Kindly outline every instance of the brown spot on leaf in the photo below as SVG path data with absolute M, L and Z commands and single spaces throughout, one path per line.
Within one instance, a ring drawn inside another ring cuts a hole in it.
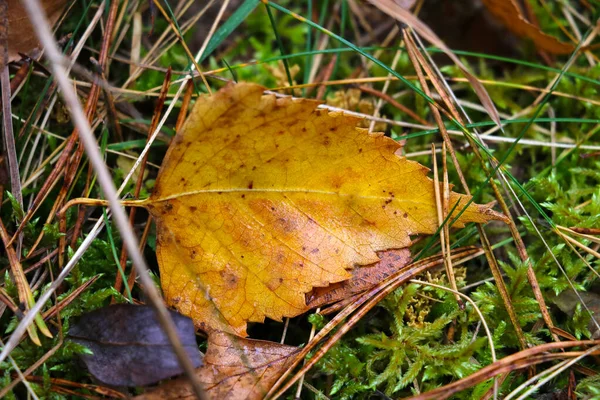
M 278 218 L 277 220 L 277 224 L 278 226 L 283 232 L 288 233 L 295 231 L 297 228 L 297 221 L 291 218 Z

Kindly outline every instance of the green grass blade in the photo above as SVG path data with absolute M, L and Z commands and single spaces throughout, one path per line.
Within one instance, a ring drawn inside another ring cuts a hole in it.
M 270 8 L 265 3 L 265 7 L 275 36 L 278 47 L 282 56 L 286 54 L 282 41 L 277 28 L 273 14 Z M 293 87 L 293 80 L 291 76 L 287 59 L 282 60 L 288 81 L 289 85 Z
M 431 104 L 436 104 L 434 100 L 404 77 L 376 58 L 362 50 L 357 46 L 347 40 L 319 25 L 301 16 L 290 11 L 284 7 L 272 2 L 268 2 L 268 5 L 280 11 L 296 18 L 323 33 L 335 39 L 371 61 L 400 80 L 413 91 L 418 94 Z
M 245 0 L 230 17 L 214 34 L 211 38 L 199 61 L 202 62 L 210 56 L 223 41 L 239 26 L 256 7 L 261 2 L 258 0 Z

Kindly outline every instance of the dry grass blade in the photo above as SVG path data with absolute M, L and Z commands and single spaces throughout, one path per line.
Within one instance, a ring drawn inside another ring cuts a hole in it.
M 28 396 L 30 396 L 35 400 L 39 400 L 35 392 L 26 378 L 13 358 L 9 356 L 9 360 L 11 365 L 14 369 L 16 372 L 17 379 L 19 382 L 23 382 L 23 383 L 27 390 L 28 394 Z M 4 346 L 4 342 L 0 339 L 0 346 Z
M 34 381 L 30 375 L 30 374 L 44 364 L 44 362 L 50 358 L 63 344 L 62 337 L 58 343 L 54 346 L 42 356 L 39 360 L 24 371 L 23 375 L 29 380 Z M 21 375 L 5 387 L 0 390 L 0 398 L 4 398 L 8 392 L 21 381 Z
M 75 300 L 78 296 L 91 286 L 100 276 L 98 275 L 93 278 L 87 281 L 82 285 L 73 291 L 49 309 L 43 314 L 43 319 L 47 320 L 57 315 L 60 315 L 61 310 L 62 310 Z
M 207 81 L 206 78 L 197 62 L 188 47 L 184 39 L 179 32 L 179 30 L 174 24 L 171 18 L 166 12 L 160 3 L 156 0 L 152 0 L 154 4 L 161 12 L 163 16 L 172 27 L 185 51 L 191 61 L 196 69 L 197 72 L 200 76 L 209 94 L 212 93 L 210 86 Z M 224 1 L 225 8 L 229 0 Z
M 9 243 L 9 237 L 2 221 L 0 219 L 0 236 L 4 244 L 10 265 L 13 278 L 18 291 L 20 305 L 28 312 L 35 302 L 32 292 L 26 277 L 23 271 L 22 266 L 15 250 Z M 35 314 L 35 319 L 36 325 L 46 337 L 53 337 L 40 315 Z M 35 326 L 31 325 L 28 329 L 29 335 L 33 342 L 39 345 L 41 345 Z
M 449 245 L 450 236 L 447 224 L 443 224 L 444 219 L 447 217 L 446 208 L 447 210 L 446 191 L 446 186 L 444 186 L 444 200 L 442 200 L 440 192 L 440 186 L 437 161 L 435 144 L 431 144 L 432 151 L 434 184 L 436 202 L 438 224 L 441 229 L 439 229 L 440 243 L 447 276 L 459 307 L 464 310 L 464 304 L 458 294 L 455 276 L 450 258 Z M 443 149 L 445 155 L 445 146 Z M 446 167 L 444 164 L 444 168 L 446 171 Z
M 517 248 L 519 256 L 528 266 L 527 277 L 539 306 L 544 321 L 551 331 L 554 325 L 543 295 L 540 289 L 536 275 L 533 266 L 522 238 L 521 237 L 511 212 L 495 181 L 490 179 L 489 183 L 493 191 L 495 197 L 503 212 L 507 217 L 506 221 Z M 494 172 L 500 181 L 508 188 L 519 203 L 520 202 L 513 190 L 508 184 L 508 180 L 504 175 L 502 169 L 498 166 L 499 162 L 491 156 L 489 161 L 494 170 L 489 168 L 479 149 L 478 145 L 470 134 L 465 134 L 465 136 L 480 162 L 481 168 L 490 177 Z M 462 116 L 454 105 L 455 98 L 446 83 L 442 82 L 444 86 L 438 85 L 436 88 L 440 94 L 447 93 L 442 98 L 447 106 L 451 111 L 453 116 L 460 124 L 464 125 L 465 123 Z M 502 295 L 510 315 L 513 308 L 507 293 Z M 421 58 L 423 60 L 421 64 L 425 67 L 432 82 L 436 82 L 435 76 L 434 72 L 428 69 L 426 62 Z M 483 241 L 488 242 L 487 236 L 482 228 L 478 228 Z M 445 142 L 453 155 L 452 145 L 449 139 L 445 138 Z M 514 320 L 511 318 L 517 332 L 522 330 L 520 326 L 515 325 L 516 315 Z M 500 287 L 505 286 L 501 281 L 497 281 L 498 287 L 501 292 L 505 291 Z M 496 263 L 495 260 L 489 264 L 494 272 Z M 524 344 L 524 338 L 520 335 L 518 335 L 522 344 Z M 559 341 L 558 337 L 553 335 L 554 340 Z M 456 169 L 461 170 L 455 162 Z M 468 187 L 464 189 L 469 193 Z M 490 252 L 490 258 L 494 254 Z M 524 207 L 520 207 L 526 212 Z M 419 53 L 415 52 L 418 57 Z M 458 175 L 462 175 L 461 171 Z M 510 195 L 507 190 L 508 197 Z
M 40 297 L 37 302 L 25 316 L 15 329 L 8 340 L 0 353 L 0 362 L 2 362 L 19 343 L 23 334 L 25 333 L 34 320 L 36 314 L 41 311 L 45 304 L 59 287 L 81 258 L 86 249 L 90 246 L 92 242 L 97 236 L 103 226 L 103 220 L 100 219 L 88 234 L 81 245 L 73 255 L 69 262 L 48 288 Z
M 350 304 L 338 314 L 318 332 L 312 340 L 303 348 L 289 368 L 278 380 L 268 393 L 266 398 L 271 399 L 280 398 L 284 392 L 288 389 L 314 366 L 340 338 L 352 328 L 362 317 L 387 295 L 409 280 L 433 267 L 443 264 L 443 259 L 431 257 L 416 263 L 411 264 L 392 275 L 375 287 L 357 298 L 354 302 Z M 350 317 L 332 336 L 328 338 L 307 363 L 289 380 L 285 381 L 287 377 L 298 364 L 305 359 L 306 355 L 314 349 L 335 328 L 348 317 Z M 459 255 L 470 255 L 474 250 L 467 250 Z
M 474 309 L 480 318 L 487 336 L 491 354 L 492 362 L 496 362 L 496 352 L 494 347 L 492 335 L 487 323 L 481 311 L 474 301 L 466 295 L 456 290 L 435 284 L 429 282 L 425 282 L 417 279 L 413 279 L 409 281 L 421 285 L 433 287 L 453 293 L 457 297 L 462 298 L 472 305 Z
M 23 209 L 23 201 L 21 183 L 14 136 L 12 120 L 11 97 L 11 91 L 10 78 L 8 64 L 9 57 L 8 52 L 9 45 L 12 45 L 8 41 L 8 6 L 6 1 L 0 2 L 0 76 L 2 107 L 3 127 L 6 156 L 8 162 L 10 174 L 11 191 L 19 206 Z M 16 256 L 20 259 L 20 253 Z M 20 242 L 18 247 L 20 250 Z
M 382 11 L 403 23 L 409 26 L 429 42 L 441 49 L 461 70 L 473 88 L 490 117 L 498 126 L 501 126 L 501 120 L 494 104 L 489 95 L 481 83 L 468 69 L 460 60 L 431 29 L 410 12 L 403 8 L 392 0 L 368 0 Z
M 146 145 L 151 137 L 152 132 L 156 129 L 160 120 L 160 116 L 167 96 L 170 85 L 171 73 L 171 68 L 169 67 L 163 81 L 163 86 L 161 90 L 160 95 L 155 106 L 154 113 L 149 127 Z M 134 200 L 138 198 L 142 187 L 148 154 L 146 154 L 143 158 L 139 168 L 138 176 L 133 195 Z M 119 260 L 122 271 L 125 271 L 127 256 L 127 250 L 123 246 Z M 116 274 L 116 279 L 114 287 L 117 291 L 121 291 L 123 282 L 122 274 Z M 133 225 L 137 209 L 134 207 L 130 209 L 129 220 L 130 225 Z M 128 281 L 127 286 L 130 290 L 131 287 Z
M 573 347 L 588 346 L 596 346 L 600 345 L 600 340 L 585 340 L 579 341 L 552 343 L 537 346 L 514 354 L 497 361 L 483 368 L 467 377 L 444 386 L 416 396 L 411 397 L 410 400 L 442 400 L 451 397 L 452 395 L 498 375 L 525 368 L 545 362 L 580 356 L 583 352 L 548 353 L 552 350 L 562 350 Z M 597 349 L 594 353 L 598 353 Z
M 426 120 L 419 116 L 413 111 L 407 107 L 403 105 L 397 101 L 392 97 L 382 92 L 376 90 L 364 85 L 359 85 L 358 88 L 363 92 L 371 94 L 377 97 L 404 112 L 420 124 L 426 125 L 430 124 Z
M 61 177 L 65 174 L 68 163 L 74 149 L 77 144 L 77 131 L 75 130 L 63 144 L 63 148 L 54 166 L 53 170 L 39 189 L 29 209 L 21 221 L 19 226 L 11 239 L 11 244 L 25 228 L 49 194 L 59 181 Z M 90 22 L 88 28 L 73 51 L 72 55 L 75 59 L 83 47 L 85 41 L 90 35 L 103 14 L 104 1 L 100 4 L 99 9 Z M 56 82 L 53 82 L 47 96 L 44 100 L 39 112 L 41 114 L 50 98 L 55 92 Z M 54 97 L 48 108 L 47 116 L 48 116 L 57 97 Z M 51 212 L 48 217 L 48 222 L 55 216 Z M 74 61 L 70 62 L 68 71 L 74 65 Z M 36 242 L 41 241 L 43 232 L 42 233 Z M 24 125 L 23 129 L 28 125 L 29 121 Z M 93 97 L 90 95 L 88 101 Z M 100 57 L 101 62 L 104 57 Z
M 113 215 L 120 230 L 133 262 L 138 271 L 141 281 L 160 322 L 171 342 L 181 364 L 193 385 L 194 391 L 199 398 L 205 398 L 204 392 L 194 375 L 194 369 L 182 346 L 171 319 L 149 275 L 145 261 L 138 248 L 137 241 L 123 209 L 120 205 L 112 179 L 104 162 L 80 103 L 75 92 L 69 82 L 64 69 L 62 56 L 59 52 L 47 21 L 38 0 L 26 0 L 24 3 L 39 40 L 43 43 L 55 77 L 58 82 L 72 117 L 79 130 L 80 139 L 84 144 L 88 156 L 98 175 L 98 179 L 104 191 L 112 206 Z M 7 350 L 8 346 L 6 346 L 3 353 Z
M 505 397 L 504 400 L 510 400 L 516 396 L 519 391 L 528 388 L 516 399 L 521 400 L 527 399 L 531 393 L 537 390 L 551 379 L 563 372 L 568 368 L 599 349 L 600 349 L 600 344 L 599 346 L 595 346 L 583 352 L 578 356 L 571 359 L 567 359 L 539 373 L 522 384 Z M 574 381 L 574 374 L 571 370 L 569 378 L 569 391 L 572 391 L 576 389 L 576 385 Z M 568 399 L 576 399 L 576 396 L 567 394 Z M 537 383 L 533 384 L 536 380 L 540 380 Z
M 409 55 L 424 91 L 427 95 L 431 94 L 428 83 L 431 82 L 450 111 L 452 116 L 460 121 L 460 117 L 443 84 L 434 73 L 430 64 L 422 56 L 418 50 L 415 42 L 406 28 L 403 33 Z M 523 331 L 518 321 L 517 315 L 513 305 L 497 261 L 492 250 L 489 240 L 485 231 L 482 226 L 478 225 L 477 228 L 484 251 L 491 271 L 494 277 L 495 282 L 509 316 L 510 321 L 516 332 L 521 348 L 525 349 L 527 345 Z M 471 193 L 459 163 L 453 146 L 438 108 L 431 106 L 431 110 L 437 125 L 444 140 L 446 147 L 450 153 L 452 161 L 464 189 L 467 194 Z M 426 78 L 423 69 L 429 78 L 429 82 Z

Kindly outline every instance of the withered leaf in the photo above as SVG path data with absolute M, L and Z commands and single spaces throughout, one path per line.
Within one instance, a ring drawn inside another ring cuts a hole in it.
M 120 304 L 102 308 L 83 315 L 77 323 L 69 329 L 69 338 L 75 342 L 87 346 L 94 354 L 81 356 L 93 377 L 106 384 L 116 386 L 144 386 L 183 373 L 175 353 L 172 348 L 167 336 L 163 331 L 151 307 L 126 304 Z M 170 311 L 182 344 L 195 367 L 202 365 L 202 357 L 196 342 L 194 325 L 190 319 L 175 312 Z
M 515 34 L 521 37 L 525 37 L 531 39 L 538 48 L 553 54 L 568 54 L 574 52 L 575 46 L 561 41 L 556 38 L 545 33 L 525 19 L 519 7 L 514 0 L 483 0 L 483 3 L 492 14 L 508 29 Z
M 213 332 L 209 337 L 208 348 L 204 360 L 204 366 L 196 370 L 196 374 L 203 386 L 209 399 L 219 400 L 223 399 L 232 400 L 261 400 L 279 377 L 293 360 L 293 355 L 298 352 L 298 348 L 271 342 L 241 338 L 222 332 Z M 182 378 L 161 385 L 156 389 L 134 398 L 134 400 L 168 400 L 172 399 L 189 400 L 195 399 L 191 386 L 186 379 Z
M 352 277 L 345 281 L 334 283 L 326 287 L 320 287 L 314 289 L 306 295 L 306 303 L 309 308 L 315 308 L 334 303 L 365 291 L 376 285 L 411 262 L 410 251 L 408 248 L 387 251 L 379 254 L 381 260 L 374 264 L 352 269 Z
M 317 109 L 317 101 L 263 95 L 264 88 L 255 84 L 242 83 L 227 86 L 216 94 L 199 98 L 191 115 L 173 141 L 160 170 L 152 197 L 136 204 L 146 206 L 157 222 L 157 250 L 162 286 L 167 302 L 191 318 L 203 329 L 228 331 L 244 336 L 247 322 L 261 322 L 267 317 L 277 320 L 306 312 L 305 294 L 313 289 L 349 279 L 353 267 L 379 262 L 378 251 L 402 248 L 411 244 L 410 235 L 434 233 L 438 227 L 433 186 L 426 167 L 397 155 L 399 144 L 380 133 L 369 134 L 367 130 L 356 128 L 358 118 Z M 483 222 L 504 218 L 486 206 L 470 204 L 454 225 L 461 228 L 467 222 Z M 449 205 L 468 204 L 469 197 L 452 192 Z
M 35 32 L 29 21 L 28 14 L 22 5 L 20 0 L 3 0 L 7 2 L 8 8 L 8 62 L 14 61 L 20 59 L 19 53 L 28 54 L 39 45 Z M 44 0 L 40 2 L 49 20 L 50 24 L 54 24 L 62 13 L 66 5 L 66 0 Z

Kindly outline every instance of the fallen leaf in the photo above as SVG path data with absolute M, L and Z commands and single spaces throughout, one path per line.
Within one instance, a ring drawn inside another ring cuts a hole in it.
M 556 38 L 545 33 L 525 19 L 520 9 L 514 0 L 482 0 L 483 3 L 492 14 L 508 29 L 515 34 L 521 37 L 525 37 L 531 39 L 538 48 L 553 54 L 570 54 L 575 50 L 575 46 L 569 43 L 562 42 Z
M 84 315 L 80 319 L 69 331 L 69 337 L 72 341 L 87 346 L 94 354 L 81 356 L 92 375 L 101 382 L 114 386 L 139 386 L 148 385 L 184 372 L 180 367 L 177 357 L 152 308 L 148 306 L 136 306 L 128 304 L 120 304 L 102 308 Z M 194 325 L 190 319 L 175 312 L 170 311 L 182 344 L 195 367 L 202 365 L 202 358 L 196 342 Z
M 196 375 L 203 385 L 209 399 L 246 400 L 261 400 L 279 377 L 286 369 L 293 359 L 293 355 L 299 350 L 295 347 L 289 346 L 267 341 L 245 339 L 222 332 L 213 332 L 209 337 L 207 350 L 204 360 L 205 365 L 197 370 Z M 168 382 L 149 392 L 134 398 L 134 400 L 144 400 L 195 399 L 194 393 L 189 382 L 183 378 Z
M 381 282 L 386 278 L 398 271 L 411 262 L 410 251 L 408 248 L 387 251 L 379 254 L 381 260 L 374 264 L 352 269 L 352 277 L 348 280 L 342 282 L 334 283 L 326 287 L 316 288 L 306 295 L 306 303 L 309 308 L 314 308 L 340 301 L 367 290 Z
M 199 98 L 188 120 L 174 139 L 161 168 L 152 197 L 136 204 L 146 206 L 157 222 L 157 253 L 163 290 L 167 303 L 193 318 L 198 327 L 208 330 L 222 330 L 246 336 L 246 322 L 263 322 L 265 317 L 277 320 L 306 312 L 305 294 L 313 289 L 349 279 L 354 266 L 379 262 L 378 251 L 402 248 L 411 244 L 410 235 L 434 233 L 438 226 L 432 180 L 427 177 L 427 167 L 396 155 L 399 144 L 380 133 L 369 134 L 367 130 L 356 128 L 358 118 L 317 109 L 318 101 L 262 95 L 264 88 L 254 84 L 242 83 L 227 86 L 216 94 Z M 471 204 L 453 226 L 462 227 L 467 222 L 481 223 L 504 217 L 485 206 Z M 452 192 L 450 204 L 467 204 L 469 197 Z
M 485 109 L 490 117 L 497 125 L 501 127 L 501 120 L 497 110 L 491 98 L 482 84 L 468 69 L 462 62 L 431 29 L 412 13 L 404 8 L 393 0 L 367 0 L 372 4 L 388 15 L 407 25 L 426 40 L 441 50 L 459 67 L 478 97 L 482 105 Z
M 22 5 L 20 0 L 8 0 L 8 62 L 14 61 L 21 58 L 19 53 L 28 54 L 40 45 L 35 32 L 29 21 L 28 14 Z M 41 4 L 51 25 L 55 23 L 63 11 L 66 5 L 66 0 L 42 0 Z

